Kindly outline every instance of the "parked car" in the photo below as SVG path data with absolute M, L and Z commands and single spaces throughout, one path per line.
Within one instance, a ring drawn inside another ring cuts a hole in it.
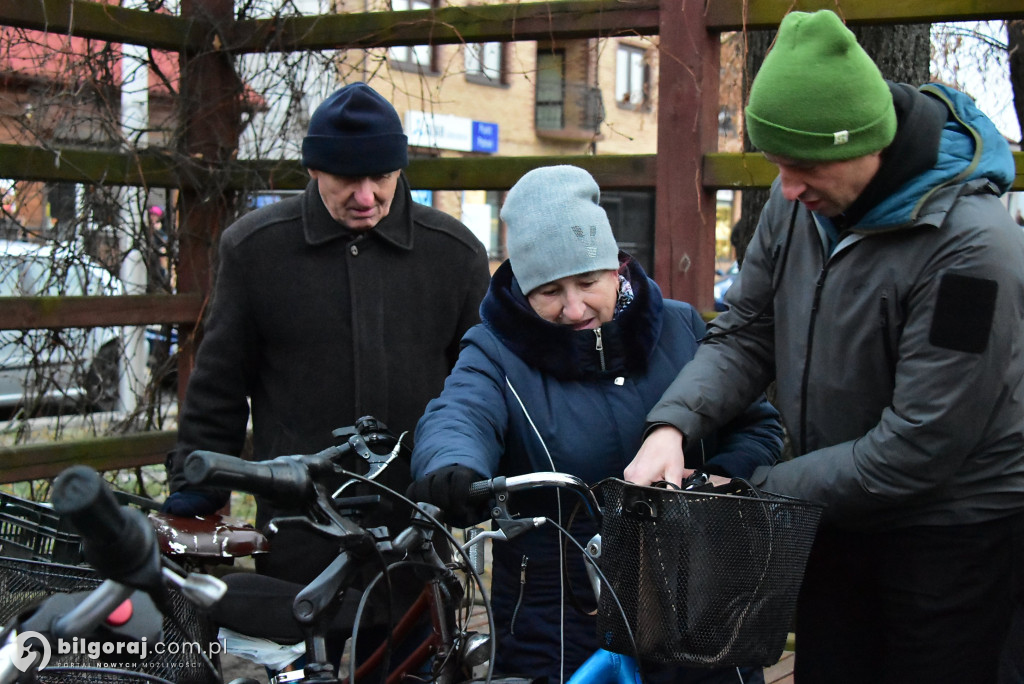
M 32 414 L 45 405 L 68 404 L 91 409 L 110 410 L 116 405 L 119 385 L 119 361 L 121 354 L 120 328 L 87 328 L 16 330 L 0 330 L 0 409 L 23 407 Z M 101 266 L 74 250 L 19 241 L 0 240 L 0 297 L 17 297 L 53 295 L 73 296 L 86 295 L 117 295 L 125 293 L 121 281 Z
M 713 289 L 715 310 L 720 312 L 724 311 L 728 308 L 724 300 L 725 295 L 739 271 L 739 265 L 735 260 L 725 272 L 720 274 L 723 276 L 714 285 Z
M 151 325 L 146 328 L 145 335 L 148 346 L 148 366 L 152 377 L 160 388 L 167 390 L 177 389 L 178 342 L 177 328 L 170 325 Z

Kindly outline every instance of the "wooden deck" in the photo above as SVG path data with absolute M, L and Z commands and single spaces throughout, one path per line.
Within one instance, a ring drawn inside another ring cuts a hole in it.
M 764 669 L 764 674 L 765 684 L 794 684 L 793 670 L 795 655 L 792 651 L 785 651 L 779 662 L 772 666 Z
M 787 650 L 782 655 L 777 663 L 763 670 L 765 684 L 794 684 L 793 670 L 795 661 L 795 655 L 793 651 Z M 488 631 L 486 616 L 480 608 L 475 608 L 467 626 L 469 630 Z M 794 639 L 791 633 L 786 648 L 792 648 L 794 644 Z

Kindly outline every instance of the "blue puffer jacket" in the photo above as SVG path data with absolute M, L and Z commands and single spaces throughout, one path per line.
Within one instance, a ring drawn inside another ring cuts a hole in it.
M 647 414 L 684 364 L 692 358 L 705 331 L 703 320 L 689 304 L 663 299 L 659 288 L 634 261 L 622 254 L 623 272 L 631 284 L 636 298 L 614 320 L 600 327 L 601 350 L 594 330 L 577 331 L 545 321 L 534 313 L 505 262 L 496 272 L 480 309 L 483 322 L 466 333 L 460 357 L 440 397 L 430 403 L 417 428 L 412 464 L 414 478 L 453 464 L 467 465 L 486 477 L 549 470 L 572 473 L 591 484 L 609 476 L 619 477 L 641 444 Z M 566 677 L 597 647 L 594 621 L 563 601 L 557 532 L 547 525 L 512 542 L 494 545 L 492 600 L 499 633 L 497 667 L 503 671 L 548 676 L 551 682 L 560 681 L 559 653 L 563 645 Z M 721 431 L 689 446 L 686 465 L 715 473 L 746 477 L 759 465 L 774 463 L 781 449 L 781 430 L 774 407 L 761 400 L 731 420 Z M 554 492 L 540 492 L 513 500 L 513 510 L 529 516 L 546 515 L 565 524 L 574 501 L 564 495 L 560 514 Z M 576 592 L 582 595 L 586 581 L 582 561 L 570 554 L 569 573 Z M 574 537 L 584 543 L 595 531 L 588 522 L 578 521 L 573 527 Z

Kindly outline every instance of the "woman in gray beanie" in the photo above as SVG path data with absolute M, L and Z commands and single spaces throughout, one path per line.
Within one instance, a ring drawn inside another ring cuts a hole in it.
M 571 473 L 590 483 L 621 474 L 642 440 L 646 415 L 678 371 L 691 359 L 706 328 L 698 312 L 685 303 L 663 299 L 659 288 L 629 256 L 619 252 L 593 177 L 583 169 L 556 165 L 530 171 L 510 190 L 500 216 L 508 225 L 509 260 L 497 268 L 481 307 L 482 323 L 468 330 L 458 362 L 439 397 L 430 403 L 416 430 L 410 498 L 439 505 L 453 524 L 471 524 L 486 516 L 466 503 L 469 483 L 487 477 L 553 470 Z M 560 540 L 554 531 L 543 527 L 516 540 L 494 546 L 492 599 L 497 628 L 497 671 L 564 681 L 598 646 L 594 618 L 576 611 L 563 600 Z M 760 400 L 711 438 L 688 446 L 687 467 L 720 476 L 745 477 L 758 465 L 774 463 L 781 449 L 781 429 L 774 408 Z M 738 682 L 736 670 L 692 670 L 646 664 L 647 681 L 682 682 Z M 517 500 L 523 512 L 547 516 L 564 524 L 569 510 L 560 510 L 553 492 L 539 492 Z M 576 588 L 587 585 L 582 559 L 572 559 L 566 570 Z M 577 521 L 572 528 L 573 537 L 585 542 L 595 531 L 588 521 Z M 743 682 L 763 681 L 760 671 L 739 673 Z

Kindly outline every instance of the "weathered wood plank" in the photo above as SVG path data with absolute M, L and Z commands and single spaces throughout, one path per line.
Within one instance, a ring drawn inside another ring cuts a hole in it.
M 0 447 L 0 482 L 5 483 L 54 477 L 70 465 L 83 464 L 100 471 L 161 463 L 165 460 L 166 454 L 176 444 L 177 431 L 154 431 L 63 442 L 55 442 L 7 447 Z
M 115 5 L 79 0 L 0 0 L 0 24 L 66 35 L 140 45 L 171 51 L 208 49 L 214 35 L 208 28 L 170 14 L 128 9 Z
M 42 148 L 0 144 L 0 165 L 9 177 L 43 181 L 94 182 L 98 179 L 112 185 L 163 187 L 202 187 L 208 184 L 212 169 L 188 169 L 168 155 L 156 153 L 137 156 L 108 152 L 66 149 L 48 150 Z M 462 189 L 507 189 L 525 172 L 538 166 L 554 164 L 573 164 L 589 169 L 605 189 L 649 188 L 654 186 L 656 155 L 616 155 L 582 156 L 557 156 L 413 159 L 406 173 L 416 188 L 437 190 Z M 225 187 L 234 190 L 250 189 L 283 190 L 304 188 L 309 178 L 298 160 L 242 160 L 231 162 L 224 172 L 228 179 Z M 711 153 L 703 157 L 703 184 L 708 188 L 767 187 L 776 174 L 759 154 Z M 1024 152 L 1015 152 L 1016 179 L 1012 189 L 1024 191 Z
M 713 153 L 704 155 L 703 162 L 703 182 L 705 187 L 725 189 L 768 188 L 777 175 L 777 169 L 759 153 Z M 1011 189 L 1017 191 L 1024 191 L 1024 152 L 1013 152 L 1017 174 Z
M 655 185 L 657 155 L 593 155 L 587 156 L 551 156 L 411 159 L 407 174 L 413 187 L 425 189 L 478 189 L 501 190 L 510 188 L 521 176 L 533 168 L 558 164 L 571 164 L 587 169 L 595 178 L 602 189 L 650 188 Z
M 655 0 L 568 0 L 564 1 L 458 6 L 451 6 L 430 10 L 371 12 L 236 21 L 231 27 L 226 49 L 233 52 L 264 52 L 269 51 L 366 48 L 426 44 L 436 45 L 494 41 L 514 41 L 588 38 L 618 35 L 656 35 L 659 28 L 659 3 Z
M 168 14 L 129 9 L 83 0 L 0 0 L 0 24 L 167 50 L 201 50 L 212 45 L 231 53 L 373 47 L 510 40 L 565 39 L 628 34 L 658 35 L 658 3 L 647 0 L 583 0 L 446 7 L 435 10 L 337 14 L 236 21 L 220 32 L 203 23 Z M 840 2 L 833 0 L 716 0 L 708 3 L 704 17 L 709 31 L 774 28 L 789 10 L 835 9 L 848 23 L 880 24 L 1024 18 L 1024 6 L 1017 0 L 903 0 L 897 4 L 888 0 L 863 0 Z
M 83 327 L 157 324 L 170 323 L 193 323 L 198 321 L 202 312 L 203 300 L 199 294 L 153 295 L 66 297 L 51 296 L 39 297 L 0 297 L 0 330 L 23 330 L 41 328 Z
M 997 19 L 1024 18 L 1024 4 L 1019 0 L 901 0 L 897 3 L 890 0 L 784 0 L 715 0 L 707 3 L 706 26 L 710 31 L 723 31 L 768 29 L 777 27 L 784 15 L 792 10 L 807 11 L 830 9 L 840 14 L 848 24 L 880 24 L 925 23 Z
M 661 15 L 660 50 L 673 58 L 661 60 L 658 77 L 658 158 L 655 194 L 654 278 L 667 296 L 689 302 L 701 310 L 713 309 L 715 222 L 715 194 L 702 182 L 702 153 L 717 148 L 720 45 L 718 38 L 703 29 L 702 16 L 707 4 L 702 0 L 663 2 Z

